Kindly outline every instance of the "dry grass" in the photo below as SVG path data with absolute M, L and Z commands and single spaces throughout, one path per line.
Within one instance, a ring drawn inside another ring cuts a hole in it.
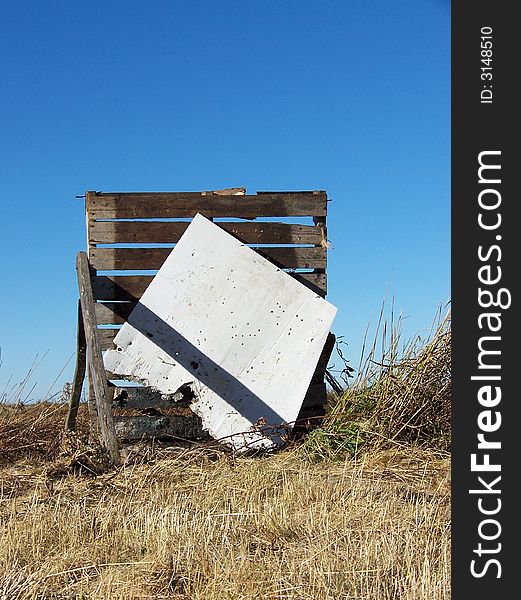
M 78 435 L 62 436 L 65 406 L 49 404 L 13 408 L 0 405 L 0 600 L 104 599 L 268 600 L 447 600 L 450 596 L 450 464 L 447 450 L 450 443 L 450 318 L 438 323 L 429 339 L 419 347 L 412 343 L 398 360 L 397 336 L 393 333 L 380 361 L 375 360 L 375 346 L 371 349 L 366 369 L 330 410 L 322 428 L 312 431 L 303 443 L 271 455 L 237 458 L 214 447 L 182 448 L 136 445 L 128 454 L 125 466 L 106 473 L 99 447 L 87 444 L 86 406 L 80 406 Z
M 435 451 L 449 452 L 451 445 L 451 322 L 450 313 L 442 319 L 440 314 L 426 340 L 418 336 L 406 345 L 405 350 L 399 351 L 400 327 L 383 328 L 381 357 L 376 360 L 376 344 L 371 348 L 364 365 L 353 383 L 342 396 L 332 401 L 322 427 L 312 432 L 304 445 L 304 451 L 307 456 L 331 459 L 335 457 L 342 457 L 347 453 L 354 455 L 361 450 L 389 448 L 398 448 L 412 444 Z
M 294 449 L 263 457 L 236 458 L 216 450 L 171 448 L 145 452 L 115 472 L 94 476 L 65 466 L 77 463 L 77 449 L 45 461 L 38 445 L 35 456 L 19 455 L 17 461 L 0 468 L 0 518 L 2 529 L 0 544 L 0 598 L 5 599 L 126 599 L 163 598 L 219 600 L 230 599 L 388 599 L 433 600 L 449 598 L 449 493 L 449 459 L 414 447 L 401 451 L 374 451 L 357 460 L 309 463 Z
M 45 402 L 32 405 L 18 404 L 14 405 L 0 403 L 0 466 L 6 465 L 24 458 L 27 458 L 34 462 L 43 461 L 49 461 L 55 459 L 62 452 L 62 436 L 67 409 L 67 405 Z M 88 419 L 86 410 L 81 410 L 78 419 L 78 433 L 85 438 L 88 434 Z

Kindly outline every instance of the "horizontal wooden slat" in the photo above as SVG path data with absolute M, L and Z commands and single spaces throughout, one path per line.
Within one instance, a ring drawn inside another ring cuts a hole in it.
M 120 329 L 114 328 L 104 328 L 102 329 L 98 329 L 100 343 L 102 351 L 109 349 L 114 349 L 113 339 Z M 323 382 L 325 369 L 330 356 L 330 354 L 327 354 L 327 358 L 323 355 L 315 371 L 312 379 L 312 383 Z
M 148 275 L 106 276 L 98 275 L 91 278 L 94 297 L 97 300 L 104 300 L 109 301 L 114 300 L 121 301 L 138 300 L 141 296 L 152 280 L 154 276 Z M 288 273 L 293 277 L 317 293 L 326 294 L 327 279 L 325 273 Z
M 113 340 L 119 329 L 98 329 L 98 335 L 102 351 L 109 349 L 114 349 L 115 347 Z
M 173 249 L 169 248 L 96 248 L 90 248 L 89 259 L 92 268 L 99 270 L 152 270 L 159 269 Z M 255 249 L 258 253 L 282 268 L 326 268 L 326 248 L 318 247 L 275 247 Z
M 146 243 L 177 243 L 188 226 L 189 222 L 182 222 L 106 221 L 91 221 L 88 227 L 89 244 Z M 246 244 L 306 244 L 321 245 L 323 241 L 323 228 L 315 226 L 273 222 L 269 223 L 255 222 L 228 223 L 219 222 L 215 224 L 239 239 Z
M 149 387 L 118 387 L 116 398 L 113 403 L 113 408 L 118 409 L 146 409 L 151 407 L 157 409 L 185 407 L 187 403 L 179 404 L 183 397 L 183 393 L 169 394 L 163 394 L 157 390 Z
M 104 276 L 96 275 L 91 277 L 94 299 L 99 300 L 136 300 L 140 298 L 150 283 L 153 279 L 153 275 Z
M 114 349 L 115 347 L 113 340 L 120 328 L 113 327 L 115 328 L 105 327 L 107 328 L 98 329 L 98 335 L 102 351 L 109 349 Z M 324 351 L 320 358 L 312 380 L 313 384 L 324 380 L 324 373 L 330 354 Z
M 325 298 L 327 291 L 327 277 L 325 272 L 299 273 L 293 273 L 289 272 L 288 274 L 320 296 Z
M 98 324 L 121 324 L 127 321 L 129 315 L 136 305 L 135 301 L 131 302 L 107 302 L 103 303 L 97 302 L 95 304 L 96 319 Z
M 190 416 L 134 416 L 130 417 L 122 416 L 114 416 L 116 432 L 120 439 L 133 440 L 144 438 L 171 436 L 191 440 L 195 439 L 208 438 L 208 433 L 203 430 L 200 418 L 194 414 Z
M 308 193 L 271 193 L 255 195 L 203 195 L 199 193 L 174 192 L 150 192 L 148 193 L 120 193 L 86 194 L 86 206 L 89 220 L 100 219 L 127 218 L 190 218 L 200 213 L 209 218 L 224 217 L 246 218 L 300 216 L 325 216 L 327 211 L 327 196 L 326 192 Z
M 188 406 L 188 402 L 183 399 L 183 393 L 171 394 L 161 394 L 160 392 L 149 387 L 118 387 L 116 399 L 113 403 L 114 409 L 137 410 L 141 410 L 150 408 L 159 409 L 181 409 Z M 323 405 L 326 399 L 326 385 L 323 381 L 322 383 L 312 383 L 307 392 L 302 405 L 302 410 L 309 408 L 316 408 Z

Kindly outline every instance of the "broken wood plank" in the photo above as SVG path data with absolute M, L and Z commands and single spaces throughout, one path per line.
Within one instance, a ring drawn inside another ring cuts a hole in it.
M 100 275 L 96 275 L 91 278 L 92 282 L 93 295 L 96 300 L 115 301 L 131 301 L 139 299 L 152 281 L 154 276 L 148 275 L 116 275 L 110 276 Z M 288 274 L 318 293 L 317 289 L 326 292 L 327 280 L 326 274 L 322 272 L 296 273 L 289 272 Z
M 152 408 L 157 409 L 163 409 L 182 408 L 186 413 L 186 408 L 187 402 L 183 400 L 183 393 L 179 392 L 174 394 L 163 394 L 154 388 L 146 387 L 131 387 L 117 386 L 113 404 L 113 409 L 140 410 Z
M 111 462 L 116 465 L 121 463 L 111 407 L 111 400 L 103 362 L 102 352 L 96 322 L 94 302 L 91 285 L 89 262 L 85 252 L 78 252 L 76 262 L 80 298 L 88 353 L 89 369 L 95 393 L 97 409 L 102 440 Z
M 172 218 L 191 218 L 200 213 L 208 218 L 230 217 L 241 218 L 303 216 L 325 216 L 327 212 L 327 196 L 326 192 L 312 193 L 272 193 L 256 195 L 206 195 L 190 192 L 107 193 L 98 194 L 89 191 L 86 195 L 86 208 L 89 220 L 99 219 Z
M 172 248 L 96 248 L 91 249 L 89 255 L 90 265 L 97 270 L 152 270 L 159 269 L 171 252 Z M 282 268 L 318 268 L 322 269 L 326 267 L 326 249 L 321 247 L 271 247 L 269 248 L 255 248 L 256 252 Z
M 177 243 L 190 223 L 186 222 L 155 222 L 133 221 L 91 221 L 88 226 L 89 244 L 143 243 Z M 266 223 L 260 222 L 244 222 L 236 223 L 218 222 L 217 225 L 246 244 L 306 244 L 321 245 L 324 238 L 321 227 L 315 226 L 273 222 Z
M 172 437 L 190 440 L 206 439 L 210 436 L 202 429 L 201 418 L 194 414 L 190 415 L 128 416 L 114 416 L 116 432 L 119 438 L 127 441 L 153 438 Z

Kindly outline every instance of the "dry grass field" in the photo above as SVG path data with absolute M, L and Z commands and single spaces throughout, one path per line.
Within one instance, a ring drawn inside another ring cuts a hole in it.
M 292 450 L 267 457 L 234 459 L 217 451 L 168 449 L 145 452 L 116 472 L 91 477 L 87 473 L 67 474 L 60 461 L 36 464 L 28 459 L 4 466 L 0 472 L 2 538 L 0 544 L 0 594 L 2 598 L 107 598 L 280 599 L 440 599 L 449 597 L 449 542 L 450 496 L 448 459 L 417 448 L 369 452 L 360 459 L 311 463 Z
M 314 431 L 306 440 L 271 455 L 237 458 L 216 448 L 137 445 L 129 450 L 124 466 L 114 471 L 104 471 L 98 449 L 85 443 L 86 411 L 82 406 L 79 435 L 63 439 L 61 434 L 65 412 L 64 405 L 42 404 L 26 408 L 0 407 L 0 598 L 7 600 L 28 599 L 164 599 L 224 600 L 228 599 L 375 600 L 444 600 L 450 598 L 450 465 L 446 427 L 450 408 L 450 327 L 446 322 L 419 352 L 407 355 L 405 361 L 381 364 L 377 379 L 358 380 L 332 407 L 322 428 Z

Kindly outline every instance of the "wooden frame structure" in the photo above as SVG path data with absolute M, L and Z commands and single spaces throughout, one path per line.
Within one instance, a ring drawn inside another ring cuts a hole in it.
M 111 462 L 118 464 L 119 456 L 113 412 L 113 394 L 110 376 L 104 369 L 102 352 L 111 346 L 120 325 L 124 323 L 159 268 L 196 214 L 201 213 L 324 298 L 327 291 L 327 194 L 323 191 L 299 192 L 261 192 L 247 196 L 243 187 L 224 190 L 202 192 L 132 193 L 105 193 L 89 191 L 85 194 L 88 252 L 78 252 L 76 263 L 80 296 L 78 315 L 77 359 L 66 428 L 73 430 L 87 364 L 89 380 L 89 409 L 93 426 L 98 430 Z M 327 364 L 336 339 L 330 333 L 298 418 L 299 423 L 323 415 L 326 393 L 325 377 Z

